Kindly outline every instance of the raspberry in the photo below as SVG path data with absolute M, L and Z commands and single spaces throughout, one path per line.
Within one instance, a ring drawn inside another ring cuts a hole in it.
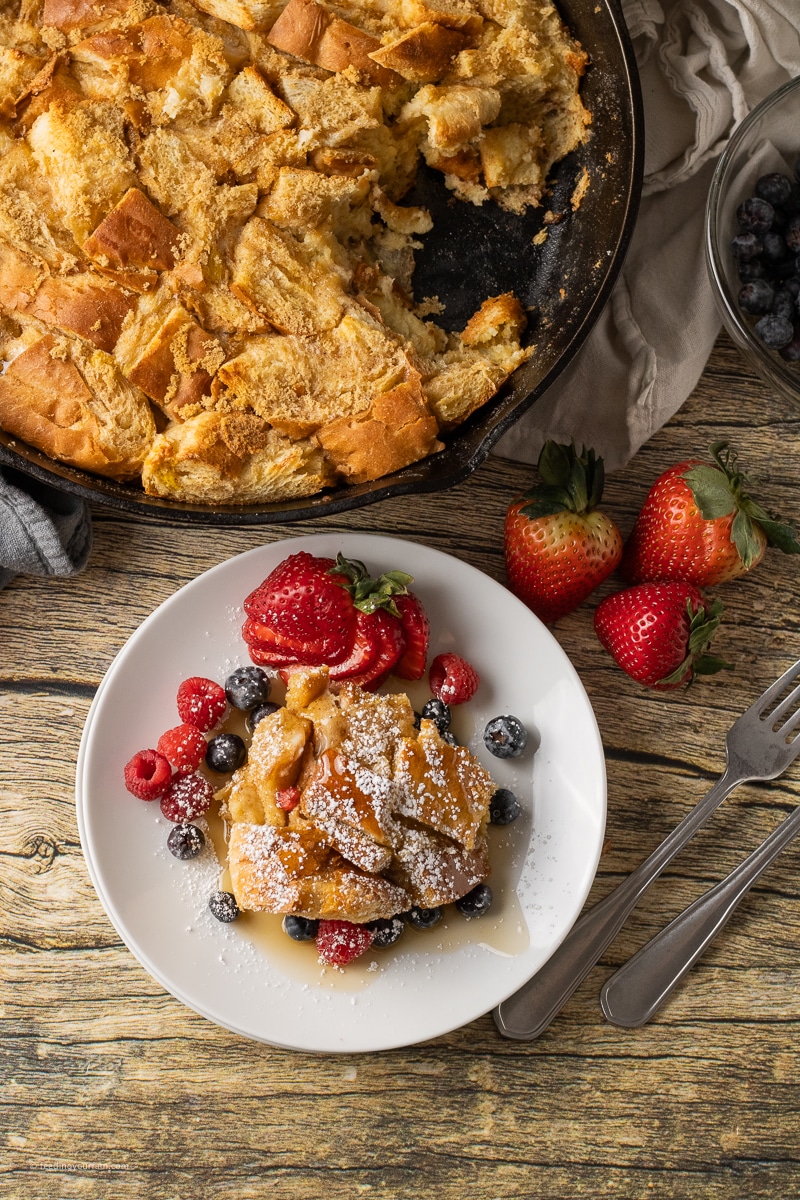
M 203 677 L 191 677 L 180 683 L 177 694 L 177 709 L 182 721 L 193 726 L 202 732 L 207 732 L 220 723 L 227 709 L 227 699 L 224 689 L 214 681 Z
M 332 965 L 345 966 L 368 950 L 373 940 L 373 933 L 367 926 L 343 920 L 323 920 L 319 922 L 316 938 L 316 947 L 321 961 Z
M 175 775 L 161 798 L 160 807 L 163 814 L 171 822 L 180 823 L 190 821 L 204 814 L 210 806 L 214 795 L 212 786 L 202 775 L 196 774 Z
M 429 685 L 433 695 L 448 705 L 457 705 L 470 700 L 477 690 L 480 680 L 477 672 L 465 659 L 454 653 L 442 653 L 434 659 L 429 672 Z
M 297 787 L 293 786 L 278 791 L 275 800 L 277 807 L 285 811 L 290 811 L 297 807 L 300 797 L 300 792 Z
M 173 775 L 167 758 L 156 750 L 146 749 L 135 754 L 126 765 L 124 769 L 124 779 L 127 790 L 140 799 L 148 801 L 155 800 L 163 794 Z
M 192 724 L 184 723 L 165 732 L 158 740 L 157 749 L 180 773 L 188 773 L 195 770 L 203 759 L 207 749 L 206 739 Z

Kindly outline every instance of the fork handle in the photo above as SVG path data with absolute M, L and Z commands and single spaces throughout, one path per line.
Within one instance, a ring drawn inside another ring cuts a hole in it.
M 796 809 L 749 856 L 724 879 L 696 900 L 611 976 L 601 991 L 601 1006 L 606 1017 L 615 1025 L 631 1028 L 643 1026 L 662 1005 L 724 927 L 745 895 L 786 845 L 800 833 L 800 809 Z
M 493 1014 L 497 1028 L 506 1037 L 521 1040 L 534 1040 L 548 1027 L 612 941 L 643 894 L 664 868 L 744 777 L 729 765 L 719 780 L 647 859 L 607 896 L 592 907 L 578 920 L 559 947 L 532 979 L 495 1009 Z

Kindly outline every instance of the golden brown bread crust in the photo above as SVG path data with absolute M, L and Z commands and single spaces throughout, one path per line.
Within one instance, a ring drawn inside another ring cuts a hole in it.
M 123 436 L 99 388 L 95 393 L 70 356 L 66 346 L 48 334 L 13 359 L 0 379 L 0 423 L 7 431 L 65 463 L 103 475 L 118 478 L 135 478 L 141 473 L 143 462 L 155 434 L 155 426 L 145 398 L 135 389 L 126 387 L 121 377 L 112 381 L 120 390 L 117 407 L 121 417 L 129 422 Z
M 516 212 L 540 201 L 550 164 L 581 142 L 589 119 L 577 92 L 586 57 L 549 6 L 526 0 L 211 0 L 40 0 L 0 37 L 0 314 L 18 322 L 22 339 L 6 353 L 20 357 L 49 331 L 69 377 L 75 420 L 46 396 L 55 370 L 40 352 L 12 370 L 0 424 L 45 452 L 99 471 L 135 477 L 140 463 L 145 491 L 182 502 L 259 504 L 311 494 L 331 484 L 367 482 L 397 471 L 442 448 L 440 436 L 459 426 L 534 351 L 523 347 L 524 315 L 514 297 L 494 297 L 456 334 L 447 334 L 411 297 L 416 236 L 432 228 L 429 212 L 402 203 L 422 158 L 444 173 L 447 186 L 469 202 L 497 201 Z M 18 376 L 35 362 L 43 368 L 40 382 Z

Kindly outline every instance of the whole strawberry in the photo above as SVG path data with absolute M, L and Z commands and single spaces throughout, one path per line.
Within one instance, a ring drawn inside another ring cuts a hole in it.
M 697 674 L 714 674 L 729 665 L 722 659 L 707 652 L 708 645 L 720 623 L 722 606 L 718 600 L 708 601 L 693 584 L 676 581 L 643 583 L 610 595 L 601 602 L 595 612 L 594 627 L 600 642 L 624 671 L 641 684 L 659 690 L 670 690 L 689 683 Z
M 508 586 L 544 623 L 551 623 L 576 608 L 617 566 L 622 554 L 622 538 L 616 524 L 597 508 L 602 495 L 604 476 L 603 461 L 590 449 L 577 454 L 574 447 L 548 441 L 543 447 L 537 467 L 541 483 L 511 504 L 506 515 L 504 548 Z
M 769 514 L 747 493 L 748 479 L 737 467 L 737 453 L 722 441 L 709 447 L 713 462 L 694 460 L 676 464 L 661 475 L 649 492 L 624 550 L 621 572 L 626 581 L 683 580 L 710 587 L 739 576 L 759 563 L 769 543 L 788 553 L 800 553 L 795 527 Z

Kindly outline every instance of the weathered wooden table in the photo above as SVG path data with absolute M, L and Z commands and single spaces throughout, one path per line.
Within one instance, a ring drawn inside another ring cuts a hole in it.
M 434 1042 L 371 1056 L 323 1057 L 275 1049 L 231 1035 L 184 1008 L 147 975 L 119 940 L 92 889 L 78 842 L 73 778 L 81 731 L 93 694 L 118 649 L 156 605 L 197 574 L 264 541 L 313 530 L 308 526 L 211 530 L 126 518 L 98 506 L 94 512 L 95 544 L 88 570 L 73 581 L 18 579 L 0 594 L 0 664 L 5 735 L 0 770 L 0 931 L 2 1063 L 1 1196 L 13 1198 L 90 1197 L 139 1200 L 356 1197 L 372 1195 L 405 1200 L 572 1200 L 577 1197 L 786 1198 L 800 1196 L 800 845 L 788 848 L 746 900 L 724 934 L 650 1026 L 625 1032 L 603 1021 L 597 993 L 610 972 L 691 899 L 729 871 L 800 799 L 800 768 L 771 785 L 743 786 L 670 866 L 555 1023 L 533 1044 L 502 1040 L 489 1016 Z M 592 634 L 594 598 L 554 628 L 595 706 L 607 756 L 609 795 L 607 843 L 590 899 L 599 899 L 661 840 L 722 770 L 725 730 L 758 692 L 800 654 L 799 560 L 772 552 L 752 576 L 717 589 L 727 613 L 715 646 L 736 668 L 672 696 L 646 692 L 616 669 Z M 607 506 L 626 534 L 646 490 L 662 468 L 730 437 L 775 510 L 800 518 L 800 415 L 749 375 L 733 346 L 722 337 L 693 396 L 678 415 L 607 486 Z M 395 534 L 444 548 L 501 581 L 504 507 L 529 477 L 529 469 L 494 458 L 450 493 L 388 501 L 319 525 Z

